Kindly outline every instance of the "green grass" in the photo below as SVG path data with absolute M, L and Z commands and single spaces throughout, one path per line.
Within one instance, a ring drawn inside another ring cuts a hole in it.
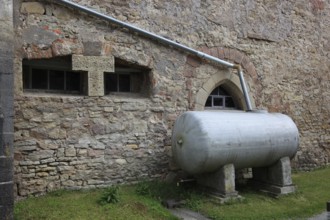
M 134 186 L 123 186 L 119 187 L 118 203 L 102 205 L 98 202 L 104 193 L 104 190 L 75 191 L 57 191 L 41 197 L 35 198 L 29 198 L 15 204 L 15 219 L 19 220 L 34 219 L 32 220 L 45 219 L 49 220 L 64 219 L 95 219 L 99 220 L 106 219 L 131 219 L 135 220 L 144 219 L 177 219 L 161 206 L 161 200 L 167 198 L 183 198 L 187 200 L 187 207 L 199 212 L 213 219 L 304 219 L 324 211 L 326 202 L 330 200 L 330 167 L 327 168 L 305 173 L 297 173 L 293 174 L 293 181 L 297 186 L 297 192 L 293 194 L 277 198 L 273 198 L 261 193 L 258 193 L 248 188 L 242 188 L 239 192 L 245 199 L 240 202 L 231 202 L 227 204 L 221 205 L 214 203 L 207 197 L 193 191 L 183 189 L 174 185 L 169 185 L 157 182 L 143 182 Z
M 326 202 L 330 200 L 330 166 L 329 168 L 317 170 L 312 172 L 298 173 L 293 174 L 293 181 L 297 188 L 297 192 L 293 194 L 277 198 L 273 198 L 261 193 L 257 193 L 254 191 L 247 189 L 243 189 L 240 193 L 245 199 L 240 202 L 233 202 L 227 205 L 218 206 L 211 202 L 206 197 L 195 200 L 191 208 L 204 214 L 214 219 L 294 219 L 305 219 L 319 213 L 325 211 Z
M 157 219 L 176 219 L 156 200 L 149 197 L 140 196 L 135 193 L 135 187 L 131 186 L 121 186 L 119 192 L 119 202 L 114 204 L 100 205 L 99 200 L 102 196 L 104 190 L 72 191 L 56 191 L 45 196 L 34 198 L 30 198 L 15 204 L 14 219 L 19 220 L 37 220 L 41 219 L 54 220 L 62 220 L 66 219 L 75 220 L 88 220 L 92 219 L 99 220 L 110 219 L 121 220 L 134 219 L 138 220 Z

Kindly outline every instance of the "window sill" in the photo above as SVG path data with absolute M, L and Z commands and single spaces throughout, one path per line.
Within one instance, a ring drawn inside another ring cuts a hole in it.
M 23 91 L 22 96 L 37 97 L 84 97 L 86 96 L 82 94 L 72 93 L 56 93 L 40 91 Z
M 127 99 L 132 98 L 146 99 L 148 98 L 147 96 L 140 93 L 123 92 L 112 92 L 105 94 L 105 97 L 123 98 L 129 98 Z

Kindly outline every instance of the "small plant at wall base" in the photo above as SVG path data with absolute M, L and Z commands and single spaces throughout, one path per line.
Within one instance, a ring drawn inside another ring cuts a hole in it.
M 150 188 L 150 182 L 142 181 L 143 182 L 139 182 L 136 186 L 135 192 L 139 195 L 142 196 L 149 196 L 151 195 Z
M 146 181 L 142 181 L 137 184 L 135 189 L 135 193 L 140 196 L 144 196 L 160 200 L 172 198 L 178 199 L 182 199 L 186 198 L 190 196 L 190 194 L 187 190 L 180 186 L 180 187 L 173 183 L 171 184 L 163 182 L 157 181 L 149 181 L 151 182 Z
M 118 203 L 119 201 L 119 190 L 118 186 L 112 186 L 107 188 L 106 188 L 102 194 L 101 197 L 98 201 L 99 204 L 104 205 L 111 203 L 111 204 Z

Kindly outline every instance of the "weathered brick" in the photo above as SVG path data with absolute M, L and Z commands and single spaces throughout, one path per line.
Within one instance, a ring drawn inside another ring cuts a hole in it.
M 187 57 L 187 61 L 186 61 L 188 65 L 193 66 L 191 67 L 196 67 L 200 66 L 202 61 L 201 60 L 201 59 L 195 56 L 189 55 Z
M 230 49 L 228 48 L 224 48 L 224 58 L 226 59 L 230 59 Z
M 220 47 L 218 47 L 218 58 L 223 59 L 225 58 L 225 55 L 224 48 Z
M 246 69 L 246 73 L 250 75 L 253 79 L 257 79 L 257 75 L 256 70 L 253 64 L 251 62 L 249 66 L 248 65 Z
M 248 68 L 248 67 L 251 63 L 250 59 L 246 56 L 244 56 L 244 58 L 242 60 L 241 64 L 243 68 Z
M 210 49 L 210 54 L 209 55 L 216 57 L 220 56 L 218 54 L 218 48 L 216 47 L 214 47 Z

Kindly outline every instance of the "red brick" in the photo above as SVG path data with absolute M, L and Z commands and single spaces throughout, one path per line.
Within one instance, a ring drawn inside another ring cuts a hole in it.
M 257 79 L 257 75 L 254 65 L 251 63 L 250 62 L 249 67 L 248 65 L 245 69 L 246 73 L 250 75 L 253 79 Z
M 246 56 L 245 55 L 241 62 L 242 67 L 246 69 L 250 64 L 251 63 L 250 59 Z
M 200 48 L 200 52 L 201 51 L 205 53 L 210 55 L 211 51 L 210 53 L 210 48 L 206 46 L 204 46 Z
M 218 51 L 217 47 L 214 47 L 210 49 L 210 55 L 218 58 Z
M 75 54 L 82 54 L 83 50 L 83 45 L 76 39 L 57 39 L 52 43 L 52 47 L 53 55 L 55 56 L 59 56 Z
M 228 48 L 224 48 L 224 57 L 225 59 L 229 59 L 230 57 L 230 50 Z
M 224 59 L 224 48 L 220 47 L 218 47 L 218 58 L 223 59 Z
M 235 59 L 235 51 L 236 53 L 235 49 L 229 49 L 229 58 L 228 59 L 232 61 L 236 60 Z
M 238 64 L 240 64 L 244 56 L 244 54 L 237 50 L 235 50 L 234 53 L 233 61 Z
M 195 56 L 189 55 L 187 57 L 186 63 L 193 67 L 199 67 L 201 64 L 201 59 Z
M 313 11 L 318 12 L 316 11 L 323 10 L 324 10 L 325 6 L 324 0 L 310 0 L 310 3 L 311 1 Z
M 29 59 L 34 59 L 47 58 L 51 58 L 52 56 L 52 52 L 51 48 L 40 48 L 36 45 L 31 45 L 31 46 L 25 49 L 24 48 L 25 56 Z

